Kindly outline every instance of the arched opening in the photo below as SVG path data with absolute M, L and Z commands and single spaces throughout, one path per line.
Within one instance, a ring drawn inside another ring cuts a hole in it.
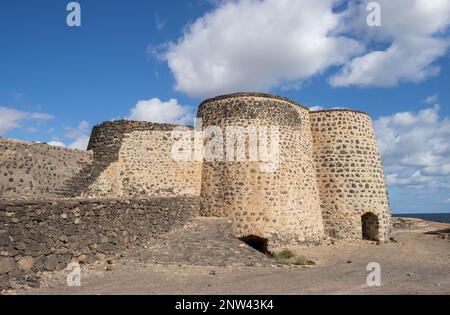
M 251 236 L 247 236 L 240 238 L 240 240 L 248 245 L 253 248 L 265 254 L 269 254 L 268 249 L 268 240 L 265 238 L 260 237 L 253 235 L 249 235 Z
M 369 213 L 365 213 L 361 218 L 362 228 L 362 235 L 364 240 L 378 241 L 379 239 L 378 234 L 379 236 L 379 221 L 378 217 L 374 214 L 370 212 Z

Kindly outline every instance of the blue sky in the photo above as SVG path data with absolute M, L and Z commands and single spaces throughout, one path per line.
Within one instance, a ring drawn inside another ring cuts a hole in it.
M 66 23 L 68 0 L 0 0 L 0 136 L 35 141 L 58 143 L 74 147 L 83 147 L 92 126 L 106 120 L 123 118 L 188 123 L 200 102 L 207 97 L 234 91 L 264 91 L 289 97 L 305 105 L 324 108 L 347 107 L 367 111 L 374 120 L 388 178 L 392 207 L 395 212 L 450 212 L 450 111 L 450 61 L 448 52 L 450 16 L 449 1 L 438 1 L 428 7 L 429 0 L 378 1 L 381 6 L 381 27 L 371 28 L 366 25 L 366 1 L 272 1 L 188 1 L 100 0 L 78 1 L 81 7 L 81 27 L 69 27 Z

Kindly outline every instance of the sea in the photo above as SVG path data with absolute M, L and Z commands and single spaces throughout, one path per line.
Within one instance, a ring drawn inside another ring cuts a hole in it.
M 450 223 L 450 213 L 424 213 L 422 214 L 417 213 L 413 214 L 393 214 L 394 217 L 404 217 L 417 218 L 429 221 L 439 222 L 446 223 Z

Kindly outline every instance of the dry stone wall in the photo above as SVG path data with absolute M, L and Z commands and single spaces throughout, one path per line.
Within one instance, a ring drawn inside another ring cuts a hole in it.
M 0 138 L 0 199 L 15 199 L 54 198 L 59 196 L 66 183 L 71 181 L 72 178 L 83 169 L 89 166 L 92 161 L 92 154 L 87 152 L 56 147 L 45 144 L 24 142 L 10 139 Z
M 362 227 L 373 228 L 378 232 L 373 238 L 379 240 L 387 240 L 390 227 L 390 211 L 386 183 L 381 160 L 371 119 L 366 113 L 348 110 L 332 110 L 326 111 L 310 112 L 311 119 L 317 175 L 320 192 L 321 207 L 326 233 L 333 237 L 344 239 L 361 239 L 363 234 Z M 370 222 L 363 222 L 363 216 L 367 213 L 374 213 L 377 223 L 371 215 Z
M 230 216 L 234 224 L 234 232 L 237 237 L 256 237 L 267 239 L 269 247 L 276 246 L 281 244 L 316 243 L 320 242 L 323 236 L 323 225 L 320 211 L 319 192 L 315 179 L 315 175 L 309 119 L 309 110 L 286 99 L 262 94 L 241 93 L 207 100 L 200 106 L 197 117 L 202 118 L 205 127 L 212 126 L 219 126 L 225 138 L 229 127 L 240 127 L 251 126 L 256 127 L 258 133 L 261 127 L 279 127 L 279 167 L 268 171 L 262 167 L 263 162 L 251 160 L 249 150 L 250 141 L 246 140 L 246 160 L 204 161 L 203 168 L 201 195 L 202 199 L 201 214 L 205 216 Z M 226 152 L 227 141 L 225 139 L 222 151 Z
M 39 271 L 49 271 L 65 269 L 70 262 L 93 262 L 100 259 L 144 244 L 151 239 L 160 237 L 162 234 L 183 226 L 192 218 L 198 215 L 199 202 L 198 198 L 184 197 L 160 198 L 126 200 L 122 199 L 96 200 L 60 200 L 0 202 L 0 290 L 9 287 L 11 281 L 36 281 L 35 275 Z

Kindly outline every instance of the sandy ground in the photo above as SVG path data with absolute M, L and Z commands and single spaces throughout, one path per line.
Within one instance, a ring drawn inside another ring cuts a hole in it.
M 291 247 L 292 250 L 316 262 L 316 266 L 279 266 L 273 260 L 273 265 L 267 265 L 265 257 L 260 259 L 263 263 L 253 262 L 247 265 L 234 262 L 224 266 L 201 265 L 201 259 L 197 259 L 190 263 L 181 261 L 177 263 L 168 261 L 161 263 L 156 263 L 152 255 L 142 255 L 142 253 L 151 252 L 153 248 L 145 249 L 140 253 L 122 258 L 112 263 L 101 263 L 83 268 L 80 287 L 68 287 L 65 283 L 66 273 L 62 272 L 43 275 L 44 285 L 40 289 L 18 288 L 15 293 L 22 294 L 185 294 L 193 295 L 214 294 L 386 294 L 450 294 L 450 225 L 415 221 L 420 223 L 403 228 L 397 228 L 392 235 L 395 241 L 384 244 L 361 242 L 351 244 L 336 242 L 316 247 Z M 369 262 L 378 262 L 381 266 L 382 285 L 378 287 L 367 287 L 366 278 L 369 273 L 366 269 Z M 162 244 L 169 246 L 168 239 L 177 239 L 172 234 Z M 218 245 L 225 249 L 226 243 Z M 255 251 L 254 255 L 261 255 Z

